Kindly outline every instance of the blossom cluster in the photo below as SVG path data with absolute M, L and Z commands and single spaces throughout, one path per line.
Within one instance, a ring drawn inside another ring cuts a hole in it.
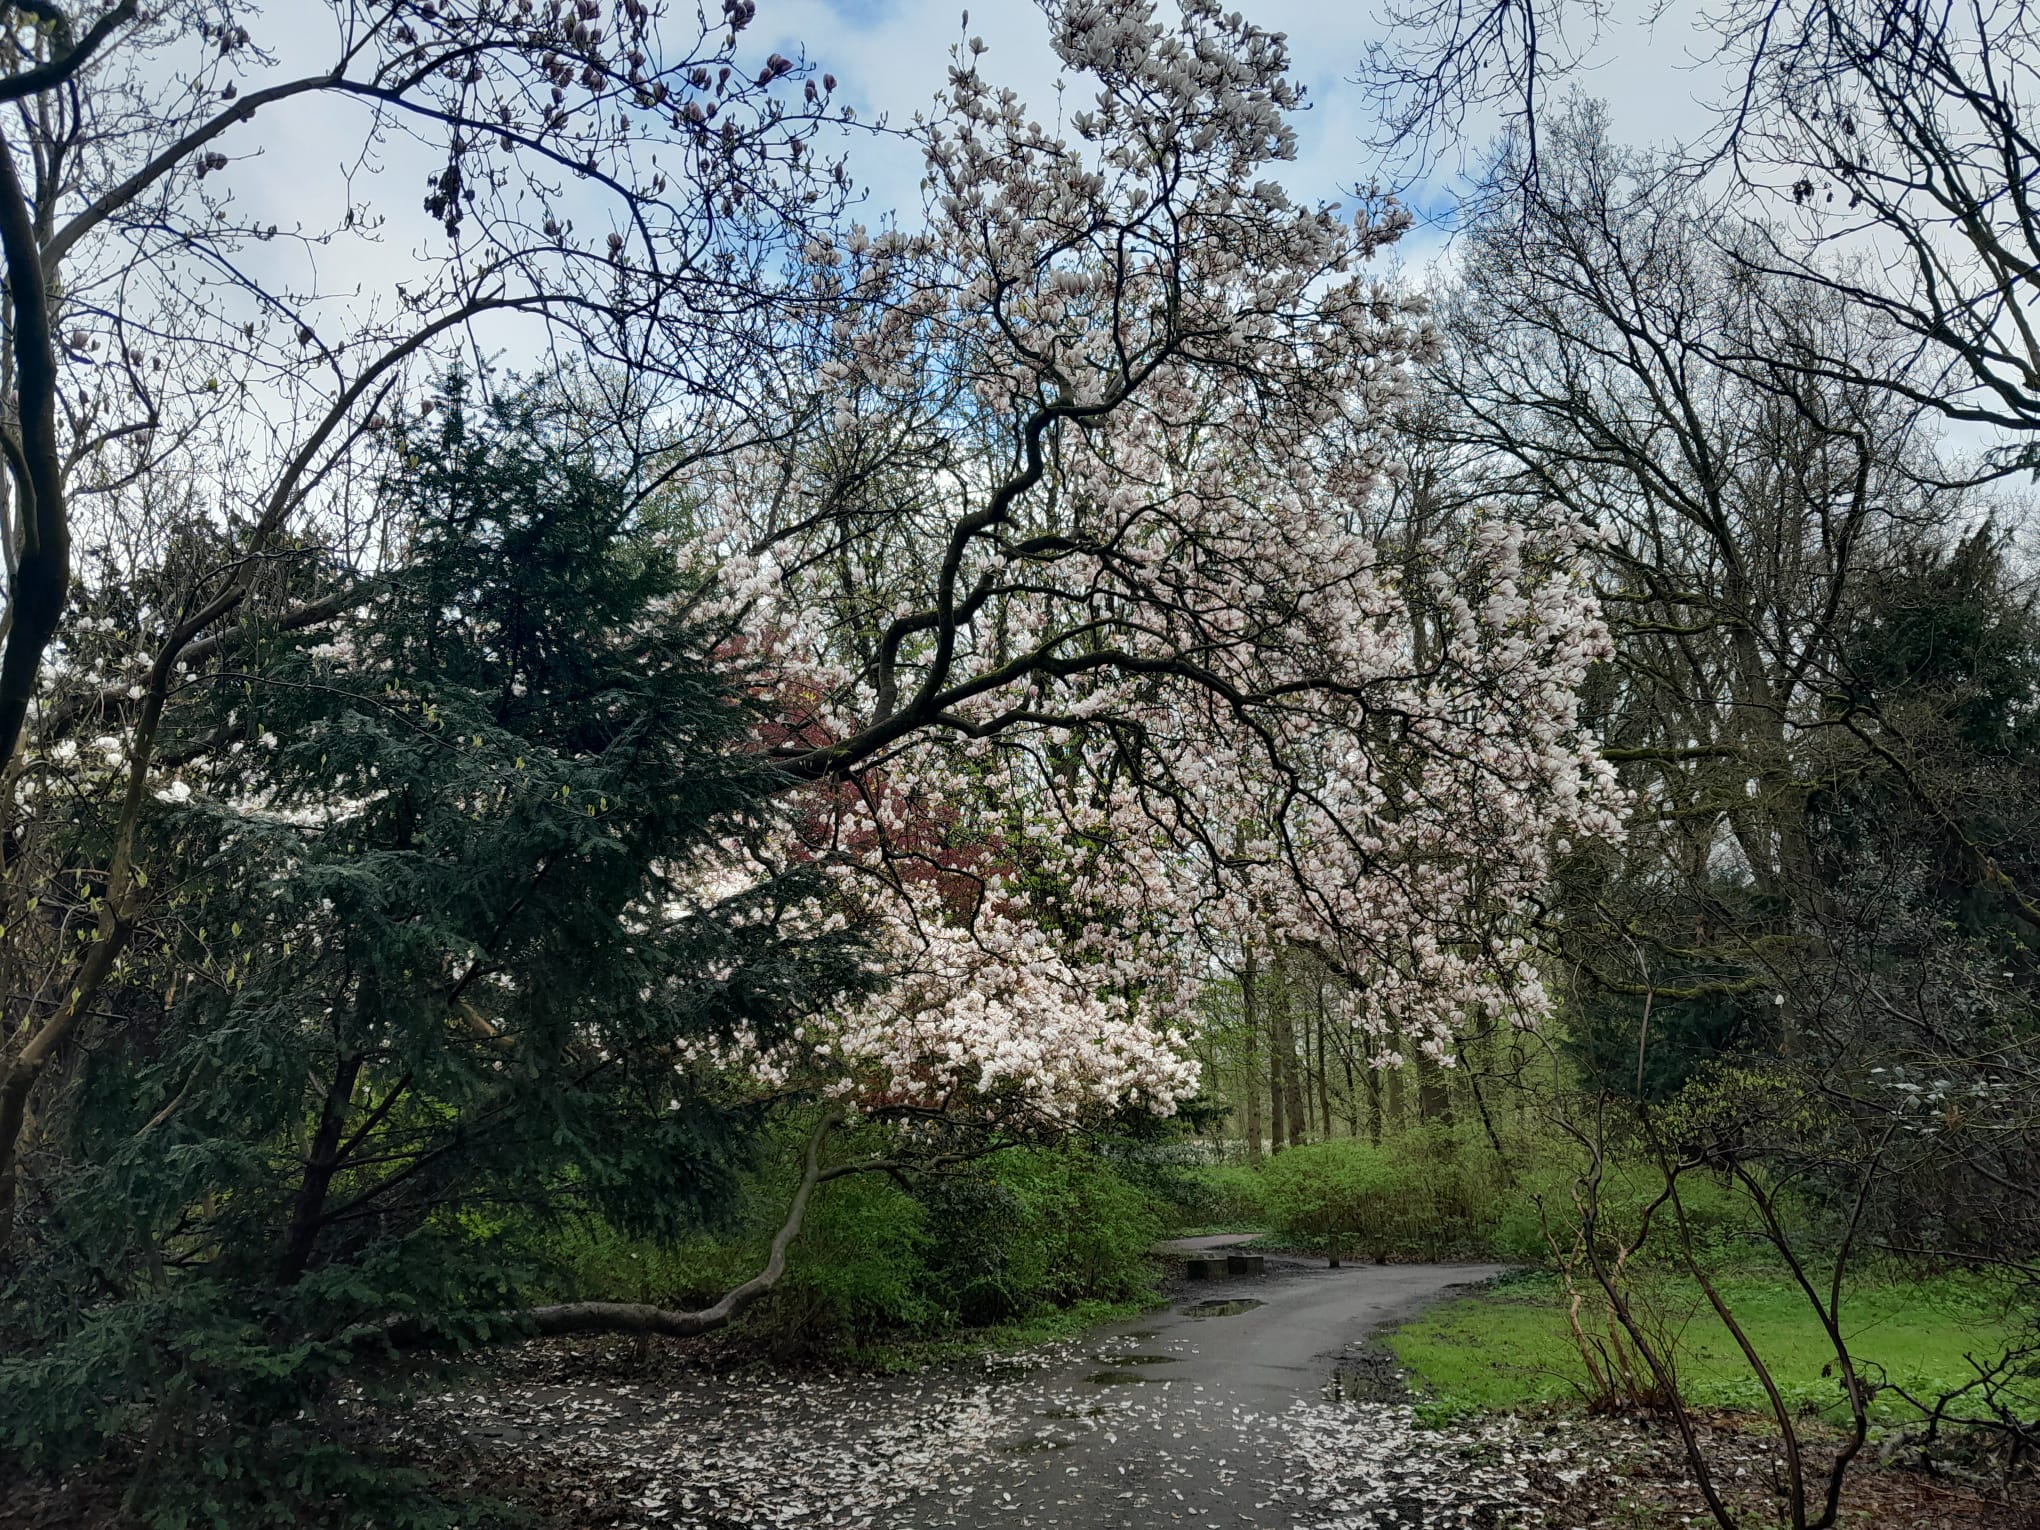
M 987 76 L 975 41 L 959 48 L 939 112 L 919 128 L 927 158 L 927 226 L 812 237 L 805 253 L 823 358 L 787 413 L 811 423 L 784 446 L 716 460 L 695 481 L 713 546 L 748 550 L 724 586 L 783 714 L 761 739 L 807 787 L 810 833 L 877 930 L 886 986 L 811 1038 L 812 1052 L 873 1099 L 945 1100 L 957 1091 L 1022 1093 L 1037 1110 L 1136 1100 L 1162 1109 L 1195 1086 L 1174 1040 L 1208 971 L 1243 945 L 1305 944 L 1345 978 L 1342 1007 L 1391 1063 L 1402 1038 L 1449 1063 L 1456 1029 L 1482 1011 L 1531 1024 L 1548 1008 L 1526 927 L 1558 854 L 1619 827 L 1615 781 L 1580 722 L 1578 687 L 1611 645 L 1578 565 L 1582 528 L 1471 513 L 1422 533 L 1376 524 L 1384 425 L 1432 342 L 1423 304 L 1368 270 L 1408 221 L 1392 204 L 1362 196 L 1357 214 L 1293 204 L 1271 173 L 1295 148 L 1289 116 L 1301 103 L 1282 40 L 1203 0 L 1164 20 L 1153 6 L 1070 1 L 1046 7 L 1064 65 L 1096 85 L 1094 104 L 1053 130 Z
M 1203 982 L 1247 946 L 1307 946 L 1342 980 L 1338 1004 L 1387 1064 L 1408 1044 L 1449 1063 L 1456 1031 L 1480 1013 L 1532 1024 L 1548 1008 L 1527 928 L 1557 855 L 1618 828 L 1616 787 L 1579 717 L 1579 686 L 1611 647 L 1579 565 L 1582 528 L 1468 511 L 1421 528 L 1385 522 L 1379 492 L 1387 424 L 1433 344 L 1424 305 L 1370 265 L 1409 221 L 1390 201 L 1362 194 L 1354 211 L 1295 204 L 1277 181 L 1301 100 L 1282 39 L 1201 0 L 1163 17 L 1152 3 L 1047 2 L 1055 49 L 1092 102 L 1052 128 L 986 74 L 978 44 L 960 47 L 937 112 L 916 127 L 928 165 L 924 227 L 815 226 L 797 262 L 812 368 L 768 368 L 784 428 L 746 451 L 706 453 L 672 476 L 689 509 L 672 555 L 715 575 L 684 615 L 728 634 L 717 654 L 767 714 L 746 745 L 786 773 L 778 819 L 699 862 L 681 901 L 726 910 L 792 863 L 823 867 L 826 892 L 784 918 L 789 939 L 854 921 L 867 942 L 871 992 L 768 1046 L 738 1035 L 690 1055 L 777 1088 L 813 1088 L 873 1109 L 993 1111 L 1060 1123 L 1130 1105 L 1166 1112 L 1197 1087 L 1181 1038 Z M 382 672 L 394 661 L 340 633 L 309 652 L 315 662 Z M 366 777 L 333 784 L 366 800 L 381 788 Z M 168 777 L 151 785 L 172 804 L 192 789 Z

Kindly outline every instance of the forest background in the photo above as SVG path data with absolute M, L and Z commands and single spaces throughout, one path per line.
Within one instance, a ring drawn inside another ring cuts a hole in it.
M 2025 7 L 1858 0 L 1723 6 L 1707 24 L 1722 113 L 1687 144 L 1632 148 L 1561 77 L 1594 7 L 1416 5 L 1354 70 L 1383 175 L 1491 135 L 1451 204 L 1449 254 L 1423 284 L 1387 265 L 1417 220 L 1370 179 L 1334 209 L 1285 190 L 1302 105 L 1283 38 L 1212 5 L 1030 8 L 1071 87 L 1044 125 L 968 32 L 924 114 L 868 121 L 823 57 L 764 47 L 750 0 L 711 16 L 556 0 L 315 7 L 317 26 L 207 4 L 9 9 L 0 152 L 8 603 L 1 649 L 0 1443 L 21 1475 L 112 1472 L 158 1524 L 437 1514 L 433 1490 L 321 1412 L 440 1354 L 541 1335 L 620 1333 L 874 1353 L 969 1326 L 1077 1323 L 1152 1290 L 1149 1246 L 1169 1226 L 1253 1225 L 1332 1257 L 1482 1256 L 1541 1266 L 1583 1399 L 1663 1419 L 1721 1523 L 1678 1314 L 1711 1313 L 1789 1461 L 1788 1519 L 1822 1526 L 1874 1432 L 1894 1429 L 2012 1490 L 2035 1448 L 2040 1169 L 2033 753 L 2039 636 L 2026 537 L 2040 410 L 2033 20 Z M 281 218 L 236 179 L 266 125 L 300 105 L 362 126 L 317 217 Z M 1854 1314 L 1898 1290 L 1952 1307 L 1984 1342 L 1915 1373 L 1856 1351 Z M 919 156 L 921 208 L 893 218 L 860 204 L 853 169 L 865 136 Z M 1746 1315 L 1782 1298 L 1798 1315 L 1788 1355 Z M 429 167 L 415 208 L 386 188 L 412 162 Z

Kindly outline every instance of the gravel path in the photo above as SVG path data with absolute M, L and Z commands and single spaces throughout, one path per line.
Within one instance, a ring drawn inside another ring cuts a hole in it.
M 1066 1343 L 904 1380 L 828 1376 L 697 1378 L 678 1386 L 503 1386 L 442 1394 L 427 1404 L 464 1433 L 545 1461 L 574 1523 L 723 1530 L 738 1526 L 855 1527 L 859 1530 L 1126 1530 L 1154 1526 L 1321 1530 L 1542 1525 L 1528 1481 L 1567 1466 L 1564 1438 L 1522 1436 L 1510 1419 L 1450 1432 L 1419 1429 L 1403 1404 L 1342 1401 L 1332 1374 L 1368 1332 L 1496 1269 L 1422 1264 L 1327 1269 L 1271 1260 L 1268 1276 L 1191 1286 L 1170 1310 Z

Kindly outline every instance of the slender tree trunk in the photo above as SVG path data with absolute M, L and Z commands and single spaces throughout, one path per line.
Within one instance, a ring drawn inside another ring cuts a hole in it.
M 1349 1032 L 1342 1039 L 1339 1048 L 1344 1074 L 1344 1103 L 1349 1137 L 1356 1138 L 1360 1135 L 1359 1102 L 1356 1091 L 1353 1052 L 1353 1038 Z
M 1316 1080 L 1322 1136 L 1328 1140 L 1334 1135 L 1326 1043 L 1327 1021 L 1323 982 L 1321 973 L 1314 984 L 1315 1002 L 1314 1024 L 1316 1059 Z
M 1531 1092 L 1525 1085 L 1525 1077 L 1529 1062 L 1524 1035 L 1520 1029 L 1512 1027 L 1509 1034 L 1510 1079 L 1513 1086 L 1510 1093 L 1514 1103 L 1513 1115 L 1516 1128 L 1521 1131 L 1529 1115 Z
M 1259 1029 L 1256 953 L 1250 943 L 1245 953 L 1241 977 L 1241 995 L 1244 1033 L 1245 1117 L 1244 1126 L 1247 1161 L 1257 1165 L 1263 1157 L 1263 1117 L 1261 1103 L 1262 1090 Z
M 1277 1153 L 1287 1144 L 1288 1136 L 1282 1057 L 1283 1037 L 1278 1004 L 1270 1004 L 1268 1089 L 1270 1108 L 1270 1150 Z
M 1404 1079 L 1406 1065 L 1387 1070 L 1387 1127 L 1389 1135 L 1398 1135 L 1406 1128 L 1405 1105 L 1405 1084 Z M 1401 1053 L 1403 1049 L 1402 1039 L 1399 1032 L 1390 1032 L 1391 1050 Z
M 1270 1144 L 1272 1152 L 1279 1152 L 1289 1141 L 1288 1095 L 1285 1086 L 1285 1057 L 1290 1049 L 1286 1008 L 1280 986 L 1280 969 L 1278 963 L 1268 976 L 1272 979 L 1261 992 L 1267 1014 L 1269 1047 L 1268 1088 L 1270 1104 Z
M 1307 1135 L 1304 1095 L 1299 1074 L 1296 1038 L 1289 992 L 1287 965 L 1281 948 L 1277 947 L 1270 975 L 1272 980 L 1269 998 L 1270 1032 L 1274 1061 L 1276 1092 L 1280 1096 L 1279 1132 L 1285 1125 L 1284 1140 L 1288 1146 L 1302 1145 Z
M 292 1284 L 303 1275 L 311 1260 L 323 1222 L 327 1196 L 340 1163 L 341 1136 L 351 1108 L 353 1093 L 363 1060 L 360 1054 L 341 1055 L 323 1101 L 320 1120 L 306 1157 L 304 1172 L 286 1238 L 279 1273 L 282 1284 Z
M 1424 1122 L 1436 1121 L 1450 1125 L 1453 1118 L 1449 1090 L 1442 1069 L 1426 1055 L 1420 1053 L 1416 1060 L 1419 1119 Z

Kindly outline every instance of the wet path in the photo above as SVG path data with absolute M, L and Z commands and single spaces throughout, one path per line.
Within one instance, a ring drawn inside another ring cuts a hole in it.
M 1348 1523 L 1413 1524 L 1473 1523 L 1454 1510 L 1494 1506 L 1492 1493 L 1457 1494 L 1456 1471 L 1427 1448 L 1412 1449 L 1405 1410 L 1357 1409 L 1326 1400 L 1326 1390 L 1342 1354 L 1376 1327 L 1407 1316 L 1451 1289 L 1500 1272 L 1492 1267 L 1400 1265 L 1327 1268 L 1284 1264 L 1265 1275 L 1197 1287 L 1167 1312 L 1094 1334 L 1089 1349 L 1020 1390 L 1013 1400 L 1033 1405 L 1004 1450 L 962 1480 L 902 1516 L 901 1525 L 959 1530 L 999 1524 L 1097 1530 L 1146 1525 L 1224 1527 Z
M 445 1394 L 426 1405 L 464 1433 L 492 1441 L 559 1482 L 568 1524 L 728 1530 L 738 1526 L 840 1527 L 844 1530 L 1112 1530 L 1180 1526 L 1220 1530 L 1386 1530 L 1390 1527 L 1497 1527 L 1543 1523 L 1527 1502 L 1526 1469 L 1551 1449 L 1520 1438 L 1509 1420 L 1449 1432 L 1418 1429 L 1407 1406 L 1339 1401 L 1327 1386 L 1342 1355 L 1370 1331 L 1495 1270 L 1479 1266 L 1350 1266 L 1340 1270 L 1271 1261 L 1268 1275 L 1194 1286 L 1170 1309 L 1069 1342 L 914 1378 L 702 1376 L 674 1386 L 504 1386 Z

